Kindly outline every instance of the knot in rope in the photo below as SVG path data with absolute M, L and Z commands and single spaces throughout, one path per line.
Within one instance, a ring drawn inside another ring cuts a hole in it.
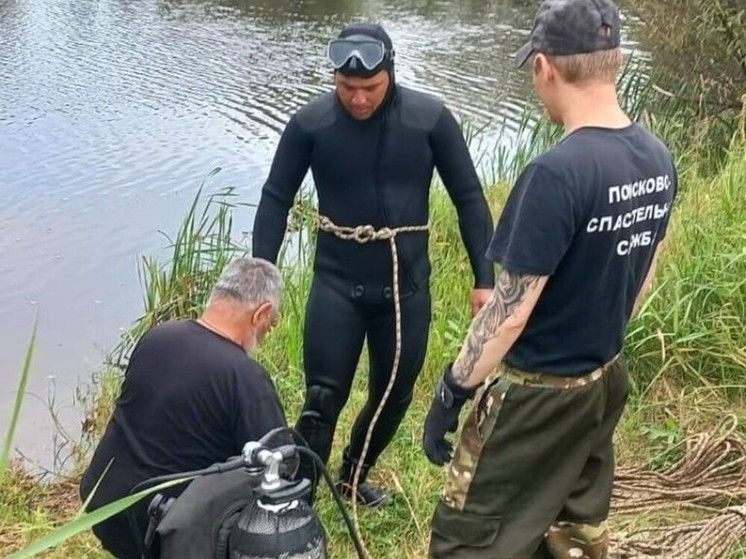
M 352 227 L 348 226 L 339 226 L 332 222 L 328 217 L 319 215 L 317 220 L 319 228 L 323 231 L 330 233 L 343 240 L 351 240 L 363 244 L 376 241 L 391 241 L 400 233 L 406 232 L 427 231 L 429 227 L 428 225 L 411 226 L 396 227 L 398 228 L 383 227 L 378 229 L 369 224 Z
M 365 243 L 370 241 L 387 240 L 391 239 L 395 234 L 393 229 L 386 227 L 376 230 L 372 225 L 366 225 L 362 226 L 358 226 L 353 229 L 352 239 L 359 243 Z

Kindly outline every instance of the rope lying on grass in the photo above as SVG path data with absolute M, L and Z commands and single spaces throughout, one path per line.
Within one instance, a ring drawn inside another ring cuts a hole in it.
M 707 513 L 707 518 L 674 526 L 647 529 L 628 534 L 612 534 L 610 557 L 621 559 L 674 558 L 679 559 L 723 559 L 736 543 L 746 539 L 746 440 L 737 433 L 738 419 L 730 415 L 722 424 L 731 423 L 721 436 L 701 433 L 685 440 L 686 449 L 682 457 L 667 469 L 660 472 L 639 469 L 619 469 L 616 474 L 612 496 L 612 513 L 617 514 L 637 513 L 670 510 L 687 510 Z
M 612 500 L 612 507 L 615 513 L 646 511 L 676 503 L 688 508 L 711 509 L 730 504 L 732 500 L 746 501 L 746 441 L 736 433 L 737 419 L 732 415 L 728 420 L 733 423 L 722 436 L 700 433 L 686 440 L 686 450 L 681 458 L 666 470 L 661 472 L 636 469 L 619 469 L 615 478 Z
M 628 536 L 616 537 L 612 536 L 610 558 L 621 559 L 650 559 L 654 558 L 691 559 L 717 559 L 726 558 L 736 543 L 746 539 L 746 506 L 728 508 L 711 519 L 691 522 L 672 527 L 652 529 L 647 533 L 660 532 L 652 538 L 643 532 Z

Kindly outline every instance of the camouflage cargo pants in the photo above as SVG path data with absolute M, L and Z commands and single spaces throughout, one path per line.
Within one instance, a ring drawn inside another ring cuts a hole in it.
M 604 559 L 607 555 L 608 540 L 605 524 L 609 509 L 614 472 L 613 433 L 625 406 L 629 389 L 626 367 L 621 357 L 608 365 L 582 377 L 561 377 L 525 373 L 506 367 L 476 394 L 473 406 L 466 416 L 452 463 L 449 467 L 444 493 L 433 515 L 429 557 L 435 559 Z

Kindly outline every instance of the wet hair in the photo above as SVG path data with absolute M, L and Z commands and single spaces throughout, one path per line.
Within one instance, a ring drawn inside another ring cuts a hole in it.
M 278 308 L 282 296 L 283 284 L 279 270 L 271 263 L 260 258 L 240 257 L 232 261 L 225 267 L 213 288 L 210 297 L 210 302 L 216 299 L 232 299 L 251 308 L 256 307 L 266 301 L 271 302 L 274 308 Z

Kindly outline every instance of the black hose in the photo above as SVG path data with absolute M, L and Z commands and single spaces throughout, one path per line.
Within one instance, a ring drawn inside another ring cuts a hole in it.
M 143 490 L 149 486 L 155 485 L 184 478 L 191 478 L 201 476 L 216 474 L 234 470 L 244 466 L 243 458 L 236 458 L 223 463 L 213 465 L 207 468 L 173 474 L 159 476 L 147 479 L 135 485 L 130 491 L 130 495 Z M 185 482 L 190 480 L 184 479 Z
M 315 464 L 319 466 L 324 478 L 329 486 L 335 501 L 342 515 L 350 533 L 351 538 L 356 549 L 359 559 L 367 559 L 362 544 L 355 530 L 351 520 L 342 500 L 326 467 L 318 455 L 307 447 L 297 446 L 297 451 L 312 458 Z
M 293 438 L 302 444 L 296 445 L 296 449 L 299 453 L 304 454 L 312 458 L 314 469 L 314 484 L 316 484 L 319 469 L 320 469 L 331 491 L 333 497 L 343 517 L 358 555 L 359 559 L 366 559 L 366 557 L 363 546 L 356 531 L 345 506 L 325 465 L 318 455 L 311 449 L 302 434 L 293 428 L 288 427 L 287 430 Z

